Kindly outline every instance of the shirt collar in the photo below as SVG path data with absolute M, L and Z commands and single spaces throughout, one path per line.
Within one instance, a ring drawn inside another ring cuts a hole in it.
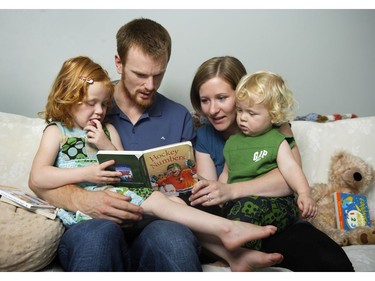
M 155 100 L 151 105 L 151 106 L 144 111 L 140 118 L 140 120 L 144 118 L 153 117 L 158 117 L 162 116 L 162 107 L 161 105 L 162 101 L 160 97 L 160 95 L 157 91 Z M 112 109 L 110 113 L 108 113 L 108 116 L 114 115 L 118 115 L 119 117 L 128 120 L 130 119 L 123 113 L 115 102 L 115 101 L 114 97 L 113 100 Z

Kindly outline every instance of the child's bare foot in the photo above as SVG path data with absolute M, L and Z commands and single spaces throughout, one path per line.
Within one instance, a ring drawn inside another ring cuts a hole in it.
M 252 271 L 257 268 L 262 268 L 274 265 L 279 263 L 283 261 L 283 256 L 278 253 L 266 253 L 250 249 L 240 248 L 234 252 L 228 261 L 232 272 L 239 272 Z
M 247 242 L 260 239 L 266 238 L 276 233 L 277 227 L 271 225 L 261 226 L 245 222 L 235 221 L 230 221 L 233 223 L 228 229 L 224 229 L 223 234 L 218 236 L 222 237 L 221 238 L 225 248 L 229 250 L 233 250 L 238 248 Z

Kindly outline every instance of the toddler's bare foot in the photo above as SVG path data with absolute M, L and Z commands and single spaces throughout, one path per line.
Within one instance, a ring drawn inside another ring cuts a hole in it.
M 224 231 L 225 232 L 221 235 L 222 241 L 226 249 L 231 250 L 237 249 L 247 242 L 260 239 L 266 238 L 276 233 L 277 227 L 271 225 L 261 226 L 245 222 L 236 221 L 232 221 L 232 226 Z
M 228 261 L 232 272 L 238 272 L 251 271 L 257 268 L 262 268 L 271 266 L 279 263 L 283 261 L 283 256 L 278 253 L 266 253 L 250 249 L 240 248 L 234 252 L 230 260 Z

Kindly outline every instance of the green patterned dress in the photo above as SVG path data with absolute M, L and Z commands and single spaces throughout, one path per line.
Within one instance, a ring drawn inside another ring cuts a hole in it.
M 98 151 L 97 148 L 87 143 L 87 132 L 78 128 L 68 129 L 59 122 L 55 122 L 48 124 L 48 126 L 55 125 L 60 129 L 62 135 L 59 152 L 54 165 L 60 168 L 70 168 L 83 167 L 98 163 L 97 157 L 96 155 Z M 84 189 L 96 191 L 99 190 L 108 190 L 132 197 L 130 202 L 136 205 L 141 205 L 145 199 L 149 197 L 153 190 L 149 188 L 139 188 L 117 187 L 105 185 L 99 185 L 87 182 L 76 183 Z M 59 208 L 58 211 L 58 216 L 62 221 L 64 225 L 68 227 L 81 221 L 91 219 L 91 217 L 79 211 L 75 213 Z M 105 128 L 104 128 L 106 135 L 110 138 L 109 131 Z

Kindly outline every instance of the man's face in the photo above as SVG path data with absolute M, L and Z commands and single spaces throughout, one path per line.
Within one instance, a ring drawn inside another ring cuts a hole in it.
M 118 71 L 121 75 L 121 81 L 123 84 L 125 90 L 125 94 L 137 105 L 146 108 L 151 105 L 155 97 L 156 92 L 160 86 L 168 64 L 167 54 L 163 58 L 155 59 L 144 53 L 137 47 L 131 47 L 129 51 L 124 65 L 117 63 L 117 67 Z

